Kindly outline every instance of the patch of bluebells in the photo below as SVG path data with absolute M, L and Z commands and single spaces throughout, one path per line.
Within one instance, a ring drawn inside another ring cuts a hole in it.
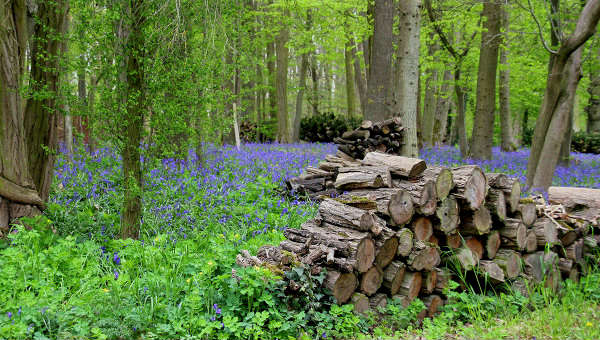
M 151 162 L 144 159 L 144 203 L 142 235 L 146 242 L 158 234 L 165 234 L 172 245 L 178 240 L 186 238 L 195 230 L 211 224 L 227 225 L 229 229 L 244 230 L 241 241 L 273 230 L 282 230 L 287 226 L 277 222 L 298 214 L 305 215 L 309 213 L 309 207 L 303 207 L 306 203 L 296 199 L 288 202 L 283 198 L 274 198 L 272 188 L 281 186 L 287 178 L 298 175 L 306 166 L 315 165 L 327 154 L 337 151 L 334 144 L 246 144 L 239 150 L 231 146 L 219 147 L 207 145 L 201 162 L 192 151 L 186 159 L 167 158 Z M 70 155 L 63 153 L 57 158 L 55 173 L 56 178 L 50 200 L 68 210 L 67 214 L 73 217 L 75 211 L 96 210 L 106 214 L 96 213 L 95 218 L 108 215 L 118 216 L 122 194 L 120 181 L 121 156 L 112 149 L 104 148 L 91 153 L 81 150 Z M 117 236 L 118 218 L 113 218 L 112 222 L 103 220 L 96 223 L 101 228 L 85 231 L 88 237 L 106 240 Z M 250 198 L 249 185 L 255 186 L 260 177 L 273 187 L 261 189 Z M 257 206 L 253 211 L 236 211 L 235 207 Z M 268 205 L 259 208 L 259 203 Z
M 487 172 L 501 172 L 519 179 L 523 186 L 526 181 L 527 162 L 529 157 L 529 149 L 523 149 L 513 152 L 503 152 L 497 147 L 493 147 L 493 156 L 491 160 L 461 159 L 458 148 L 447 146 L 438 147 L 421 150 L 421 156 L 427 163 L 449 167 L 467 164 L 476 164 L 480 166 Z M 553 180 L 553 185 L 560 186 L 573 186 L 595 188 L 600 188 L 600 155 L 577 153 L 571 153 L 571 163 L 569 167 L 562 166 L 558 166 L 555 172 Z

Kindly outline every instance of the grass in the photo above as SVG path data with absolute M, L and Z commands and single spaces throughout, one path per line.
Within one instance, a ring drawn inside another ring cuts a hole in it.
M 243 248 L 254 252 L 263 244 L 276 244 L 283 239 L 282 229 L 297 226 L 314 215 L 315 205 L 281 197 L 279 190 L 285 177 L 296 175 L 308 165 L 313 165 L 336 149 L 331 145 L 305 144 L 290 145 L 252 144 L 241 149 L 208 147 L 203 164 L 192 156 L 187 161 L 174 159 L 144 160 L 145 185 L 142 235 L 139 241 L 117 240 L 122 193 L 120 183 L 120 158 L 111 149 L 103 149 L 91 155 L 81 150 L 73 155 L 59 157 L 49 206 L 44 216 L 25 221 L 33 230 L 17 227 L 0 245 L 0 338 L 39 339 L 127 339 L 188 338 L 192 339 L 237 338 L 253 339 L 332 338 L 386 337 L 475 338 L 485 337 L 558 338 L 565 336 L 580 338 L 598 337 L 599 328 L 596 322 L 600 292 L 600 274 L 592 274 L 584 284 L 568 286 L 560 299 L 545 299 L 538 293 L 526 299 L 513 295 L 485 296 L 455 292 L 455 299 L 440 317 L 425 323 L 421 330 L 413 327 L 418 304 L 405 309 L 390 302 L 384 319 L 356 317 L 349 306 L 337 306 L 315 286 L 317 278 L 302 272 L 285 273 L 303 285 L 307 296 L 291 297 L 284 294 L 280 278 L 263 268 L 242 269 L 235 265 L 235 257 Z M 598 186 L 598 157 L 586 156 L 572 170 L 573 174 L 589 173 L 588 179 L 572 177 L 566 182 L 592 186 Z M 455 149 L 424 151 L 423 155 L 430 163 L 457 164 Z M 507 167 L 522 163 L 524 158 L 499 154 L 499 158 L 512 161 Z M 560 323 L 558 316 L 566 313 L 569 319 Z

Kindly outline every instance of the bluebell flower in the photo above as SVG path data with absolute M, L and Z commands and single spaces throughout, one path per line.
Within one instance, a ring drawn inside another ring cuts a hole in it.
M 9 319 L 11 319 L 13 315 L 12 312 L 8 311 L 10 312 L 7 312 L 7 315 Z

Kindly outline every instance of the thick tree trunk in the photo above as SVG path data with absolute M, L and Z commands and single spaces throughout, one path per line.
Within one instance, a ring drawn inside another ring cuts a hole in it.
M 287 96 L 288 59 L 289 54 L 289 50 L 286 45 L 289 39 L 289 29 L 283 24 L 276 41 L 277 56 L 276 60 L 277 64 L 276 93 L 277 91 L 277 118 L 278 122 L 277 135 L 277 141 L 280 143 L 287 143 L 289 138 L 288 129 Z M 289 16 L 289 11 L 285 9 L 284 16 Z
M 391 65 L 393 50 L 392 40 L 394 9 L 394 1 L 390 0 L 375 0 L 374 15 L 373 51 L 377 53 L 372 53 L 369 68 L 368 91 L 365 118 L 374 121 L 381 121 L 392 116 L 392 109 L 390 103 L 391 73 Z
M 582 46 L 571 55 L 563 73 L 565 77 L 562 83 L 566 83 L 558 98 L 557 105 L 553 110 L 553 116 L 550 122 L 542 148 L 535 173 L 533 178 L 532 187 L 546 189 L 551 185 L 553 176 L 561 153 L 556 150 L 560 150 L 564 140 L 568 132 L 572 125 L 572 115 L 574 99 L 581 75 L 580 66 L 581 66 Z M 561 63 L 556 59 L 555 64 Z
M 503 5 L 502 10 L 502 18 L 503 34 L 502 32 L 503 45 L 500 51 L 500 62 L 501 68 L 499 74 L 499 104 L 501 133 L 501 149 L 504 151 L 514 151 L 516 148 L 513 143 L 511 118 L 510 99 L 510 67 L 508 63 L 509 45 L 508 33 L 509 29 L 509 15 L 507 5 Z
M 589 86 L 587 90 L 590 96 L 588 104 L 585 110 L 587 114 L 587 133 L 600 133 L 600 72 L 598 72 L 596 68 L 590 73 L 590 82 Z M 597 47 L 596 56 L 596 65 L 600 64 L 600 47 Z
M 587 2 L 580 14 L 576 27 L 572 35 L 565 39 L 554 56 L 546 87 L 544 97 L 536 123 L 528 165 L 527 174 L 527 186 L 538 188 L 547 188 L 551 183 L 552 178 L 558 159 L 558 150 L 562 141 L 564 134 L 556 135 L 565 125 L 568 114 L 568 106 L 570 92 L 568 87 L 572 87 L 574 78 L 572 74 L 578 58 L 572 56 L 594 33 L 600 17 L 600 0 L 592 0 Z
M 484 30 L 481 37 L 481 48 L 478 73 L 476 106 L 472 137 L 471 155 L 477 159 L 491 159 L 492 155 L 493 133 L 496 102 L 496 76 L 498 61 L 498 53 L 500 29 L 500 16 L 501 6 L 498 0 L 484 2 L 482 14 L 483 26 Z
M 573 132 L 574 118 L 574 107 L 577 95 L 575 92 L 570 98 L 571 103 L 569 104 L 570 106 L 569 116 L 567 119 L 567 125 L 564 138 L 560 148 L 559 164 L 562 166 L 568 167 L 570 164 L 571 144 Z M 582 76 L 579 70 L 579 80 Z
M 455 67 L 454 75 L 455 85 L 456 102 L 457 106 L 457 115 L 455 123 L 456 125 L 456 131 L 458 135 L 460 153 L 463 158 L 468 155 L 468 144 L 466 130 L 466 100 L 464 90 L 460 83 L 461 79 L 460 78 L 461 73 L 459 63 Z
M 418 69 L 419 61 L 420 39 L 420 22 L 421 0 L 407 0 L 399 2 L 399 36 L 397 56 L 398 79 L 395 81 L 397 90 L 396 96 L 397 106 L 397 111 L 402 119 L 402 123 L 405 128 L 404 135 L 404 142 L 401 149 L 401 155 L 409 157 L 418 157 L 417 120 L 418 81 L 419 77 Z
M 143 65 L 145 56 L 144 49 L 145 42 L 144 23 L 144 9 L 145 5 L 143 0 L 135 0 L 125 5 L 123 16 L 124 26 L 121 32 L 121 41 L 125 43 L 123 56 L 125 60 L 125 83 L 125 111 L 123 131 L 125 142 L 122 152 L 123 168 L 124 198 L 121 223 L 121 238 L 139 238 L 142 208 L 142 194 L 143 190 L 142 173 L 140 158 L 140 144 L 142 140 L 143 121 L 146 108 L 144 88 L 144 69 Z

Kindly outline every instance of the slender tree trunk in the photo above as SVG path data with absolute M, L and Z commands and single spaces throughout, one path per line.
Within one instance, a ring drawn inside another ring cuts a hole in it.
M 277 97 L 277 116 L 278 120 L 277 141 L 281 143 L 286 143 L 289 141 L 287 105 L 287 87 L 288 65 L 288 61 L 289 51 L 286 45 L 289 39 L 289 28 L 284 23 L 279 32 L 276 43 L 277 55 L 277 77 L 276 81 Z M 287 18 L 289 15 L 289 11 L 286 9 L 283 15 Z
M 536 123 L 528 165 L 527 174 L 527 186 L 535 188 L 546 188 L 550 186 L 558 157 L 558 150 L 564 134 L 557 136 L 555 133 L 559 128 L 549 129 L 550 126 L 566 122 L 568 114 L 564 112 L 568 97 L 568 86 L 571 72 L 568 61 L 574 52 L 594 34 L 600 15 L 600 0 L 591 0 L 586 3 L 578 19 L 574 32 L 568 38 L 564 39 L 555 55 L 549 75 L 543 100 Z M 560 137 L 558 144 L 554 141 L 549 141 Z M 552 151 L 549 145 L 556 146 Z
M 500 29 L 500 12 L 502 8 L 498 0 L 491 0 L 483 4 L 482 18 L 484 31 L 482 32 L 477 85 L 476 109 L 475 113 L 472 137 L 471 153 L 474 158 L 479 159 L 492 159 L 492 151 L 496 98 L 496 77 L 498 61 L 498 53 Z
M 502 151 L 513 151 L 517 148 L 513 144 L 510 103 L 510 67 L 508 63 L 508 48 L 509 41 L 508 37 L 509 25 L 509 14 L 506 5 L 502 5 L 502 18 L 503 34 L 502 32 L 503 45 L 500 51 L 500 62 L 501 68 L 499 72 L 499 104 L 501 133 L 501 147 Z
M 77 118 L 76 129 L 79 134 L 84 134 L 83 123 L 84 120 L 89 114 L 87 95 L 87 90 L 86 75 L 85 66 L 87 62 L 84 54 L 81 54 L 79 58 L 80 64 L 77 71 L 78 95 L 79 102 L 78 105 L 80 114 Z
M 422 109 L 423 105 L 422 104 L 422 90 L 421 63 L 419 63 L 418 69 L 418 73 L 417 96 L 417 137 L 419 150 L 423 149 L 423 137 L 422 132 L 423 120 Z
M 567 63 L 564 75 L 566 80 L 564 89 L 558 99 L 556 108 L 551 119 L 533 181 L 533 188 L 538 188 L 547 189 L 551 184 L 555 169 L 559 159 L 561 153 L 556 150 L 560 150 L 564 140 L 567 137 L 568 131 L 572 126 L 572 115 L 575 95 L 578 84 L 581 77 L 580 68 L 582 51 L 583 47 L 579 47 L 571 56 Z M 555 63 L 558 64 L 558 57 Z
M 331 65 L 326 62 L 322 63 L 323 75 L 324 80 L 325 84 L 324 109 L 327 112 L 331 112 L 332 108 L 332 93 L 333 89 L 332 82 Z
M 435 65 L 432 65 L 432 67 L 427 69 L 427 78 L 425 82 L 425 91 L 424 102 L 423 117 L 422 119 L 423 123 L 422 128 L 423 144 L 427 146 L 432 146 L 434 124 L 435 120 L 436 101 L 438 77 L 438 71 Z M 438 42 L 432 39 L 433 42 L 429 44 L 428 49 L 429 56 L 433 58 L 434 62 L 439 61 L 436 53 L 440 47 Z M 434 37 L 433 32 L 430 38 Z
M 308 70 L 309 64 L 309 57 L 308 53 L 303 53 L 300 58 L 300 64 L 299 85 L 299 89 L 296 100 L 296 109 L 293 126 L 292 142 L 298 142 L 299 138 L 300 124 L 303 112 L 304 95 L 306 87 L 306 75 Z
M 143 190 L 142 173 L 140 158 L 140 145 L 142 138 L 144 115 L 146 108 L 144 85 L 144 42 L 145 38 L 144 27 L 144 0 L 132 0 L 125 5 L 125 13 L 123 13 L 124 25 L 121 38 L 124 45 L 125 73 L 125 106 L 126 112 L 123 118 L 125 143 L 122 152 L 123 164 L 124 198 L 121 222 L 121 238 L 139 238 L 142 209 L 142 194 Z
M 444 72 L 443 79 L 437 99 L 437 102 L 435 106 L 435 116 L 432 138 L 432 145 L 442 144 L 445 139 L 449 112 L 451 104 L 451 95 L 453 91 L 451 84 L 453 77 L 452 70 L 445 70 Z
M 391 69 L 391 65 L 393 50 L 392 39 L 394 12 L 394 0 L 375 0 L 374 15 L 374 24 L 373 43 L 372 50 L 378 53 L 372 53 L 369 68 L 368 91 L 365 118 L 374 121 L 381 121 L 392 116 L 392 109 L 390 106 Z
M 561 166 L 568 167 L 570 164 L 571 144 L 573 132 L 574 116 L 574 106 L 577 95 L 576 93 L 568 99 L 572 102 L 568 105 L 570 105 L 570 109 L 569 116 L 567 119 L 567 123 L 565 135 L 561 146 L 559 159 L 559 163 Z M 578 74 L 577 80 L 573 79 L 572 81 L 576 81 L 578 83 L 581 77 L 579 70 L 577 70 Z M 575 87 L 575 91 L 578 85 L 577 84 L 570 85 Z
M 457 115 L 455 123 L 456 125 L 456 132 L 458 135 L 459 146 L 460 152 L 462 157 L 466 157 L 468 153 L 468 144 L 466 130 L 466 100 L 464 90 L 461 84 L 461 68 L 460 64 L 456 64 L 454 72 L 455 86 L 456 101 L 457 109 Z
M 353 47 L 349 38 L 344 48 L 345 66 L 346 89 L 347 109 L 347 113 L 348 117 L 353 117 L 356 113 L 356 107 L 355 86 L 354 88 L 355 79 L 353 73 L 353 60 L 352 51 Z
M 267 118 L 270 119 L 277 118 L 277 108 L 278 108 L 276 84 L 276 69 L 275 58 L 276 60 L 275 51 L 275 42 L 271 39 L 267 44 L 267 69 L 268 73 L 267 77 L 268 81 L 268 102 Z
M 590 82 L 589 86 L 587 90 L 590 96 L 588 104 L 585 110 L 587 114 L 587 133 L 600 133 L 600 72 L 596 69 L 592 69 L 592 72 L 590 72 Z M 596 65 L 600 65 L 600 48 L 596 48 Z
M 312 89 L 311 101 L 312 111 L 313 115 L 317 115 L 319 112 L 319 68 L 317 64 L 316 51 L 315 54 L 311 59 L 311 67 Z
M 396 82 L 397 86 L 397 112 L 399 112 L 405 129 L 404 134 L 404 140 L 401 151 L 402 155 L 417 158 L 419 152 L 417 134 L 417 112 L 419 68 L 420 32 L 420 24 L 421 0 L 407 0 L 399 2 L 399 33 L 397 66 L 399 78 Z
M 363 116 L 364 116 L 367 99 L 366 100 L 367 92 L 366 80 L 363 75 L 359 58 L 357 56 L 357 50 L 356 45 L 353 38 L 350 42 L 351 46 L 351 55 L 353 63 L 354 71 L 355 84 L 359 94 L 361 112 Z

